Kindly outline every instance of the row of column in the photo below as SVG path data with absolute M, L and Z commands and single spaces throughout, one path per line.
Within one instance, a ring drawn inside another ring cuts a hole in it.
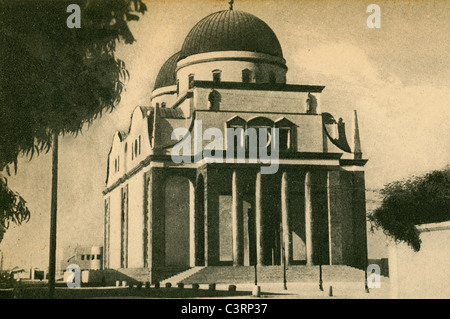
M 232 174 L 232 217 L 233 247 L 233 265 L 241 267 L 244 263 L 244 241 L 243 202 L 241 193 L 239 176 L 235 169 Z M 262 198 L 262 186 L 261 173 L 257 171 L 255 185 L 255 212 L 256 234 L 256 261 L 258 265 L 264 265 L 264 244 Z M 282 232 L 283 244 L 285 248 L 285 259 L 287 264 L 291 260 L 290 256 L 291 238 L 289 224 L 289 199 L 288 176 L 284 171 L 281 178 L 281 208 Z M 306 251 L 307 265 L 313 265 L 313 225 L 311 195 L 311 174 L 307 171 L 305 179 L 305 221 Z

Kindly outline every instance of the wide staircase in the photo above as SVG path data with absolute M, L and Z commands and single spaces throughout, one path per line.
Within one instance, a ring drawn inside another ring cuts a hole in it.
M 175 276 L 182 276 L 186 271 L 186 275 L 194 273 L 193 271 L 187 267 L 166 267 L 159 269 L 154 269 L 152 276 L 150 268 L 121 268 L 113 270 L 114 269 L 104 270 L 102 273 L 104 277 L 106 274 L 106 281 L 109 283 L 117 281 L 125 281 L 129 283 L 139 283 L 152 282 L 151 277 L 156 281 L 160 282 L 168 278 L 171 278 Z M 194 269 L 200 269 L 203 267 L 196 267 Z
M 114 279 L 119 280 L 124 280 L 131 283 L 144 282 L 146 282 L 150 280 L 150 272 L 148 268 L 119 268 L 121 269 L 113 270 L 113 274 L 116 278 Z
M 206 267 L 194 267 L 187 270 L 177 274 L 162 281 L 161 284 L 161 285 L 165 285 L 166 283 L 170 283 L 173 285 L 175 285 L 181 282 L 186 278 L 192 277 L 194 275 L 198 272 L 205 268 Z
M 219 284 L 236 284 L 253 283 L 255 279 L 255 270 L 253 266 L 240 266 L 236 267 L 228 266 L 210 266 L 194 271 L 192 274 L 178 277 L 177 280 L 185 284 L 191 284 L 195 283 L 202 284 L 214 283 Z M 364 271 L 349 266 L 341 265 L 324 265 L 322 268 L 322 280 L 325 282 L 364 282 Z M 320 274 L 320 266 L 315 266 L 293 265 L 286 268 L 286 278 L 287 282 L 318 282 Z M 282 266 L 259 266 L 257 269 L 257 277 L 258 283 L 276 283 L 283 282 L 283 270 Z

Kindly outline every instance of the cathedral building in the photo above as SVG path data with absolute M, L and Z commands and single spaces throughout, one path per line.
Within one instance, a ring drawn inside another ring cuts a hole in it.
M 277 36 L 265 22 L 251 14 L 230 8 L 205 17 L 192 28 L 178 50 L 160 68 L 148 106 L 139 106 L 133 111 L 128 132 L 115 132 L 108 158 L 106 186 L 103 192 L 105 212 L 104 245 L 104 269 L 140 269 L 148 272 L 150 281 L 158 280 L 169 274 L 198 266 L 258 266 L 280 265 L 285 261 L 287 265 L 344 265 L 365 269 L 367 261 L 366 219 L 364 166 L 367 161 L 362 156 L 356 112 L 354 117 L 352 134 L 348 134 L 344 121 L 326 113 L 320 99 L 324 86 L 286 83 L 287 66 Z M 277 170 L 265 174 L 262 168 L 272 165 L 258 156 L 264 147 L 253 149 L 252 139 L 245 132 L 255 128 L 257 144 L 264 139 L 269 150 L 277 150 Z M 204 133 L 210 128 L 223 133 L 222 147 L 205 152 L 213 137 Z M 190 153 L 182 155 L 182 161 L 174 161 L 173 152 L 181 143 L 188 146 Z M 226 130 L 231 128 L 240 133 L 229 137 Z M 187 133 L 183 136 L 175 136 L 176 128 Z M 262 136 L 259 129 L 267 129 L 267 136 Z M 195 133 L 200 134 L 200 138 L 190 138 Z M 352 135 L 351 144 L 345 135 Z

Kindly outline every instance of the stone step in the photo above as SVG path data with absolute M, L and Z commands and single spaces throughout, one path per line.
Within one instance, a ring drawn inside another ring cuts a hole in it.
M 185 279 L 191 276 L 205 268 L 206 267 L 194 267 L 171 277 L 162 281 L 161 284 L 161 285 L 165 285 L 167 283 L 171 283 L 173 287 L 174 286 L 181 282 Z
M 116 271 L 120 274 L 127 277 L 129 281 L 134 282 L 140 282 L 144 283 L 148 281 L 150 281 L 150 270 L 147 268 L 120 268 Z
M 210 266 L 202 269 L 190 276 L 184 278 L 181 282 L 188 284 L 196 283 L 201 284 L 212 283 L 225 284 L 254 283 L 254 266 L 240 266 L 236 267 L 230 266 Z M 322 266 L 322 277 L 323 281 L 334 282 L 360 282 L 364 283 L 364 271 L 348 266 L 340 265 L 332 266 Z M 287 267 L 286 272 L 286 278 L 288 282 L 319 282 L 319 266 L 298 266 L 296 265 Z M 258 282 L 283 282 L 283 270 L 282 266 L 262 266 L 257 268 Z

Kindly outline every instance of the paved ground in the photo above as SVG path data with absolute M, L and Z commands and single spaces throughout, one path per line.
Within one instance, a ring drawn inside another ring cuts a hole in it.
M 71 289 L 63 287 L 56 288 L 56 298 L 184 298 L 217 298 L 221 299 L 228 298 L 236 298 L 240 299 L 257 298 L 252 296 L 253 284 L 237 284 L 235 292 L 228 292 L 228 285 L 217 285 L 215 291 L 210 291 L 208 285 L 201 284 L 198 290 L 192 289 L 192 285 L 187 285 L 183 288 L 174 287 L 170 288 L 131 289 L 127 287 L 106 287 Z M 380 289 L 376 288 L 370 289 L 370 293 L 365 293 L 364 283 L 338 282 L 323 282 L 324 291 L 320 291 L 317 283 L 287 283 L 287 290 L 285 290 L 282 283 L 264 283 L 260 284 L 261 290 L 261 295 L 258 299 L 270 298 L 281 299 L 369 299 L 390 298 L 388 281 L 383 281 Z M 46 298 L 48 289 L 44 286 L 46 284 L 41 282 L 40 286 L 23 284 L 19 290 L 7 289 L 0 290 L 0 298 L 12 298 L 15 296 L 21 298 Z M 330 285 L 332 288 L 332 296 L 330 296 Z
M 356 283 L 344 282 L 326 283 L 323 283 L 323 291 L 320 290 L 318 283 L 288 283 L 286 291 L 282 283 L 270 284 L 261 284 L 261 298 L 305 299 L 327 299 L 331 298 L 344 299 L 372 299 L 389 298 L 389 283 L 382 284 L 381 288 L 377 288 L 369 289 L 369 293 L 365 292 L 364 283 Z M 251 291 L 254 285 L 248 284 L 237 285 L 237 291 Z M 225 289 L 228 287 L 222 287 L 218 286 L 217 289 Z M 329 295 L 330 291 L 330 285 L 332 288 L 332 296 Z M 248 298 L 246 295 L 240 298 Z

